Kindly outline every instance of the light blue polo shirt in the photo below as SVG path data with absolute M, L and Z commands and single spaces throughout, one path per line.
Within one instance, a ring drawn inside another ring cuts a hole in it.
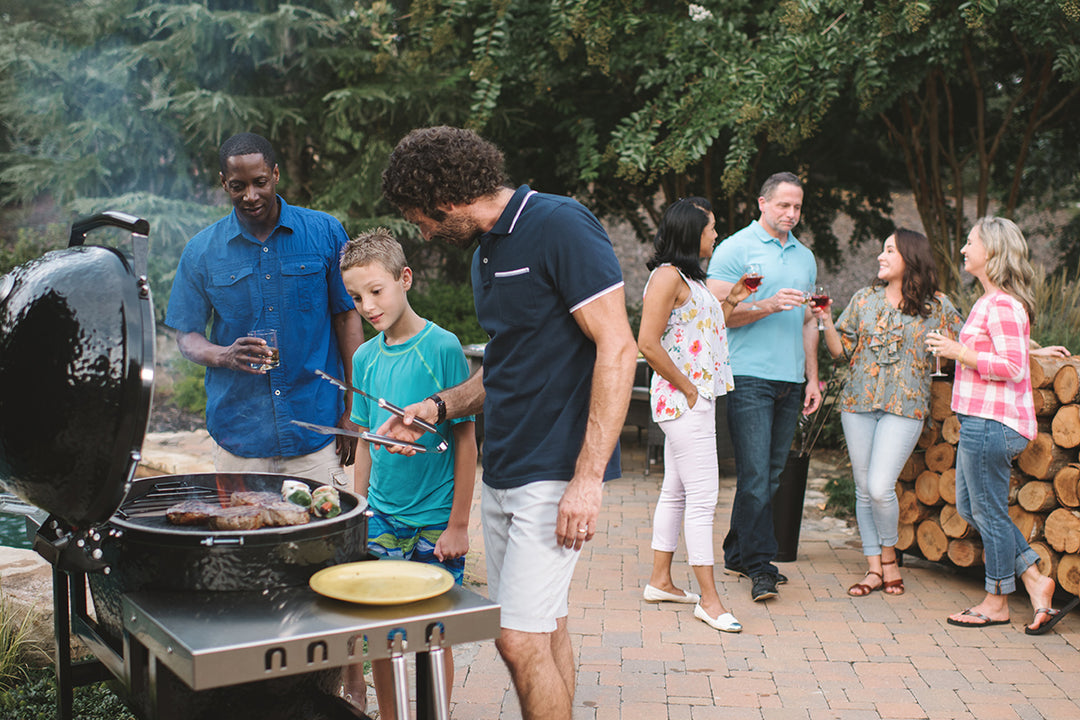
M 734 283 L 744 274 L 746 265 L 752 262 L 761 264 L 763 280 L 757 292 L 744 302 L 751 303 L 754 297 L 767 298 L 784 288 L 806 291 L 812 289 L 816 281 L 817 266 L 813 253 L 790 233 L 784 246 L 756 221 L 722 241 L 715 250 L 708 267 L 707 278 Z M 805 382 L 805 357 L 802 332 L 806 305 L 771 314 L 747 325 L 727 329 L 731 365 L 735 376 L 743 375 L 764 379 L 798 383 Z

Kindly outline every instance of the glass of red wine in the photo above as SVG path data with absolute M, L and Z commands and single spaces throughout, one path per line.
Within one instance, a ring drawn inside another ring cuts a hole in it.
M 752 292 L 756 291 L 761 285 L 763 278 L 760 263 L 749 263 L 745 265 L 744 272 L 745 277 L 744 282 L 745 287 Z M 758 309 L 757 305 L 752 303 L 750 309 L 754 311 Z
M 814 308 L 820 308 L 827 307 L 830 300 L 828 290 L 823 286 L 817 286 L 810 292 L 808 300 L 810 306 Z M 819 316 L 817 328 L 820 332 L 825 329 L 823 321 Z
M 744 281 L 745 287 L 752 292 L 757 290 L 763 279 L 761 271 L 761 265 L 758 263 L 750 263 L 746 265 L 744 270 L 746 277 Z

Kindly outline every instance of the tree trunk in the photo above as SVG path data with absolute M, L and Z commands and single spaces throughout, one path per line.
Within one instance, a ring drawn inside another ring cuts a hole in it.
M 1055 494 L 1059 503 L 1063 506 L 1070 508 L 1080 507 L 1080 463 L 1071 463 L 1055 474 L 1053 482 Z
M 955 566 L 968 568 L 983 565 L 983 546 L 981 541 L 977 539 L 953 539 L 948 542 L 947 551 L 948 558 Z
M 1058 586 L 1063 590 L 1073 595 L 1080 594 L 1080 555 L 1074 554 L 1061 556 L 1058 566 L 1057 575 Z
M 1046 542 L 1053 548 L 1059 552 L 1074 554 L 1080 552 L 1080 513 L 1066 508 L 1057 508 L 1047 517 L 1044 532 Z
M 940 424 L 931 418 L 926 421 L 923 430 L 917 443 L 919 449 L 925 450 L 938 442 L 940 435 Z
M 938 489 L 942 499 L 948 504 L 955 505 L 956 501 L 955 480 L 955 468 L 949 468 L 941 473 L 939 477 Z
M 1044 513 L 1056 508 L 1058 504 L 1052 483 L 1043 481 L 1030 481 L 1022 486 L 1018 494 L 1018 503 L 1025 510 L 1035 513 Z
M 1040 432 L 1028 445 L 1020 455 L 1018 461 L 1019 467 L 1026 473 L 1037 479 L 1043 480 L 1048 479 L 1070 462 L 1076 462 L 1076 453 L 1055 445 L 1051 436 Z
M 930 509 L 918 502 L 918 498 L 913 490 L 905 488 L 898 494 L 899 516 L 899 523 L 906 523 L 916 525 L 930 514 Z
M 1044 537 L 1044 528 L 1047 518 L 1045 515 L 1037 514 L 1026 511 L 1018 505 L 1011 505 L 1008 509 L 1008 514 L 1024 538 L 1029 544 Z
M 956 448 L 950 444 L 942 442 L 935 445 L 928 449 L 925 454 L 925 461 L 927 469 L 939 473 L 949 468 L 954 467 L 955 463 Z
M 969 536 L 974 533 L 974 529 L 959 513 L 955 505 L 947 504 L 941 507 L 939 518 L 939 522 L 945 534 L 950 538 L 964 538 Z
M 902 551 L 910 549 L 915 542 L 915 525 L 911 523 L 900 522 L 898 525 L 898 539 L 895 548 Z
M 926 470 L 917 477 L 915 481 L 915 493 L 918 500 L 923 504 L 929 506 L 937 506 L 943 502 L 938 486 L 940 477 L 938 473 L 931 470 Z
M 942 422 L 941 437 L 943 440 L 951 445 L 957 445 L 959 440 L 960 428 L 960 420 L 954 413 Z
M 1033 401 L 1035 414 L 1039 417 L 1052 416 L 1060 406 L 1060 402 L 1052 389 L 1046 388 L 1033 388 Z
M 1037 564 L 1039 572 L 1044 576 L 1052 578 L 1056 577 L 1058 570 L 1060 555 L 1049 547 L 1045 542 L 1037 541 L 1029 544 L 1031 548 L 1039 556 L 1039 560 Z
M 1080 374 L 1077 373 L 1080 366 L 1080 360 L 1070 358 L 1061 360 L 1062 365 L 1055 374 L 1053 380 L 1053 389 L 1058 399 L 1063 405 L 1080 401 Z
M 922 472 L 926 469 L 924 454 L 920 452 L 914 452 L 907 460 L 898 477 L 899 480 L 912 481 Z
M 1064 448 L 1074 448 L 1080 445 L 1080 405 L 1071 404 L 1061 406 L 1053 416 L 1052 425 L 1052 440 L 1058 446 Z
M 1033 388 L 1039 388 L 1052 387 L 1056 374 L 1066 363 L 1068 359 L 1062 358 L 1050 358 L 1038 356 L 1029 356 L 1030 360 L 1031 383 Z
M 948 547 L 948 540 L 936 517 L 929 517 L 918 524 L 916 534 L 917 543 L 920 551 L 925 559 L 935 562 L 940 561 L 946 554 Z
M 930 412 L 933 419 L 939 421 L 943 421 L 953 414 L 951 408 L 952 382 L 935 380 L 931 384 Z

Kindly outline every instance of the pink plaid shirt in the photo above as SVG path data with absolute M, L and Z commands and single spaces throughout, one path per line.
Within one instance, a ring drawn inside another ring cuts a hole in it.
M 977 300 L 957 339 L 966 347 L 965 360 L 971 362 L 972 350 L 976 351 L 977 365 L 973 368 L 958 363 L 951 404 L 954 412 L 998 421 L 1030 440 L 1037 435 L 1037 425 L 1034 411 L 1028 352 L 1030 331 L 1029 320 L 1022 304 L 1006 293 L 999 291 Z

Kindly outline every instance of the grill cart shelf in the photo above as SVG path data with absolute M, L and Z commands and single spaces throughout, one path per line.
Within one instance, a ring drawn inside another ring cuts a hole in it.
M 70 720 L 72 686 L 106 679 L 110 674 L 129 687 L 141 687 L 149 696 L 150 718 L 167 717 L 168 696 L 159 695 L 159 681 L 165 669 L 195 692 L 335 668 L 370 660 L 391 658 L 399 694 L 405 685 L 404 653 L 417 653 L 416 696 L 417 718 L 424 720 L 448 717 L 443 687 L 442 650 L 453 645 L 490 639 L 499 635 L 499 605 L 458 585 L 436 598 L 395 606 L 362 606 L 325 598 L 303 586 L 256 592 L 202 592 L 190 593 L 134 592 L 123 596 L 123 652 L 114 652 L 97 634 L 94 621 L 86 615 L 84 576 L 71 575 L 71 631 L 92 648 L 99 662 L 72 664 L 58 621 L 58 676 L 61 680 L 60 720 Z M 55 580 L 57 611 L 67 611 L 67 574 L 57 570 Z

